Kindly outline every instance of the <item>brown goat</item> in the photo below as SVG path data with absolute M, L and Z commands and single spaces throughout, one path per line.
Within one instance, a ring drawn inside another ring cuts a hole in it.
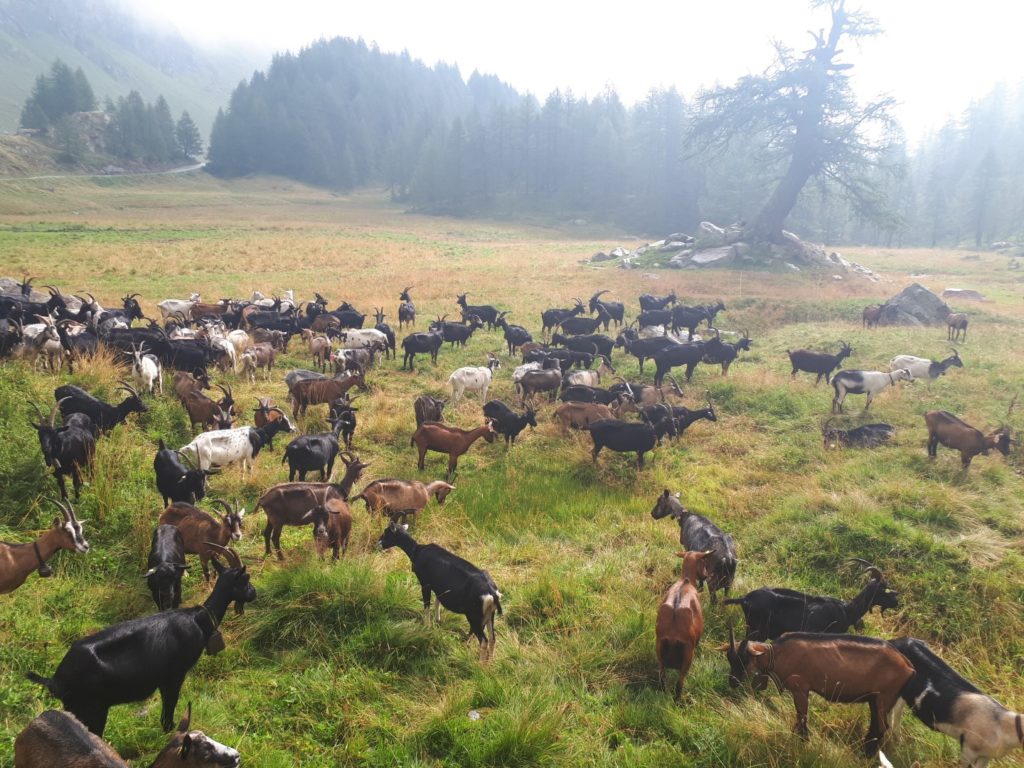
M 279 560 L 284 560 L 280 545 L 280 535 L 284 526 L 303 526 L 312 522 L 312 513 L 315 507 L 326 505 L 329 500 L 340 500 L 344 505 L 344 509 L 348 511 L 347 500 L 352 488 L 363 472 L 372 462 L 362 462 L 357 455 L 344 452 L 339 454 L 346 466 L 345 475 L 339 483 L 290 482 L 277 484 L 266 491 L 256 503 L 254 510 L 264 509 L 267 517 L 267 524 L 263 532 L 266 547 L 265 554 L 269 556 L 272 539 Z M 340 514 L 341 508 L 336 505 L 328 509 Z
M 410 514 L 415 515 L 427 505 L 431 497 L 436 498 L 439 505 L 443 504 L 447 496 L 456 487 L 446 482 L 438 480 L 425 484 L 416 480 L 409 481 L 390 478 L 383 478 L 372 482 L 364 488 L 360 494 L 352 498 L 353 502 L 361 499 L 365 501 L 369 512 L 376 512 L 390 517 L 394 520 L 400 516 L 404 518 Z
M 285 415 L 283 410 L 274 405 L 270 398 L 259 398 L 257 407 L 253 409 L 254 417 L 254 426 L 258 428 L 264 426 L 273 421 L 276 421 Z
M 1003 427 L 987 435 L 967 424 L 949 412 L 935 410 L 924 413 L 928 431 L 928 441 L 927 448 L 929 457 L 936 457 L 938 443 L 961 453 L 962 468 L 967 469 L 970 465 L 973 457 L 979 454 L 988 455 L 990 449 L 995 448 L 1005 456 L 1008 455 L 1012 441 L 1008 428 Z
M 192 305 L 190 309 L 190 319 L 197 320 L 205 315 L 224 315 L 230 310 L 230 302 L 223 299 L 215 304 L 197 302 Z
M 882 311 L 882 307 L 879 305 L 869 305 L 864 308 L 862 314 L 862 327 L 868 328 L 868 329 L 877 327 L 881 317 Z
M 49 499 L 61 509 L 62 518 L 55 518 L 51 527 L 31 543 L 19 544 L 0 542 L 0 595 L 12 592 L 22 585 L 33 571 L 37 571 L 41 577 L 52 576 L 52 569 L 46 564 L 60 549 L 85 553 L 89 551 L 89 545 L 85 538 L 80 524 L 69 501 L 59 501 L 55 499 Z
M 450 483 L 457 467 L 459 456 L 463 455 L 478 438 L 482 437 L 489 443 L 494 441 L 495 430 L 489 420 L 483 425 L 472 430 L 464 430 L 433 422 L 426 422 L 419 427 L 411 437 L 410 445 L 416 444 L 419 453 L 417 466 L 420 470 L 424 469 L 424 458 L 428 450 L 449 454 L 448 472 L 445 480 Z
M 303 339 L 307 341 L 310 353 L 313 357 L 314 365 L 324 372 L 326 372 L 327 365 L 331 358 L 331 348 L 332 344 L 329 338 L 322 335 L 317 335 L 309 329 L 304 329 L 302 332 Z
M 267 344 L 277 351 L 286 351 L 290 338 L 289 334 L 279 330 L 272 330 L 261 328 L 256 328 L 251 333 L 252 341 L 256 344 Z
M 234 510 L 224 500 L 216 499 L 209 504 L 223 506 L 226 516 L 214 511 L 220 521 L 216 520 L 213 516 L 186 502 L 174 502 L 160 514 L 159 523 L 173 525 L 181 532 L 185 545 L 185 554 L 197 554 L 200 558 L 205 581 L 210 581 L 209 560 L 216 555 L 216 551 L 207 545 L 214 544 L 225 548 L 231 540 L 237 541 L 241 539 L 245 512 L 244 508 L 239 510 L 236 502 Z
M 558 419 L 563 429 L 579 429 L 597 420 L 619 418 L 609 406 L 597 403 L 586 403 L 570 401 L 559 406 L 554 412 L 554 418 Z
M 190 392 L 210 389 L 211 385 L 207 375 L 200 368 L 192 373 L 180 371 L 175 373 L 173 379 L 173 387 L 176 396 L 183 404 L 186 397 Z
M 332 548 L 332 556 L 335 561 L 347 551 L 352 525 L 352 515 L 347 503 L 339 499 L 330 498 L 310 511 L 313 525 L 313 536 L 316 550 L 321 560 L 327 547 Z
M 345 376 L 337 376 L 331 379 L 309 379 L 296 381 L 290 390 L 290 395 L 292 402 L 293 414 L 296 418 L 304 414 L 309 405 L 328 404 L 347 393 L 353 387 L 357 387 L 363 391 L 368 391 L 362 371 Z
M 255 370 L 266 368 L 266 379 L 269 380 L 271 370 L 276 360 L 277 350 L 269 343 L 264 342 L 262 343 L 257 343 L 252 346 L 243 353 L 240 359 L 243 368 L 247 367 L 245 358 L 251 359 L 250 370 L 250 380 L 254 382 L 255 376 Z
M 966 341 L 966 333 L 968 325 L 968 315 L 961 313 L 951 313 L 946 317 L 947 327 L 947 339 L 951 341 L 961 340 Z
M 864 745 L 864 753 L 870 757 L 878 751 L 889 725 L 890 714 L 904 686 L 914 676 L 914 668 L 904 656 L 886 641 L 867 637 L 796 632 L 787 633 L 770 645 L 745 639 L 738 647 L 730 627 L 730 643 L 722 648 L 727 651 L 730 664 L 730 684 L 735 688 L 748 674 L 755 675 L 754 686 L 759 690 L 766 686 L 768 679 L 774 680 L 780 691 L 787 690 L 792 694 L 797 716 L 795 730 L 802 736 L 807 737 L 808 694 L 813 691 L 831 702 L 849 703 L 868 702 L 871 711 L 870 725 Z
M 182 403 L 189 416 L 191 428 L 193 434 L 198 423 L 203 431 L 209 429 L 231 429 L 234 420 L 232 413 L 233 400 L 231 390 L 220 385 L 216 385 L 224 394 L 224 398 L 218 402 L 207 396 L 200 390 L 196 389 L 186 393 L 182 399 Z
M 679 697 L 703 631 L 704 621 L 697 585 L 707 578 L 703 560 L 711 553 L 687 551 L 676 554 L 683 559 L 682 577 L 671 586 L 658 610 L 655 629 L 656 641 L 656 655 L 659 667 L 659 681 L 663 691 L 665 684 L 665 667 L 679 669 L 679 674 L 674 693 L 675 698 Z
M 128 768 L 128 764 L 101 738 L 90 732 L 73 714 L 63 711 L 47 710 L 31 721 L 15 740 L 15 768 Z M 236 768 L 241 763 L 238 752 L 208 737 L 201 731 L 190 731 L 191 709 L 190 703 L 187 714 L 180 723 L 177 731 L 149 768 Z

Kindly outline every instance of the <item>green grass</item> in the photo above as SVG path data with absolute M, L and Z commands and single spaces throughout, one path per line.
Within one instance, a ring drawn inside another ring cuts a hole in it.
M 220 181 L 192 176 L 103 186 L 80 180 L 61 181 L 51 193 L 26 182 L 0 198 L 0 260 L 12 275 L 27 269 L 72 291 L 91 290 L 104 303 L 138 290 L 148 311 L 158 299 L 201 288 L 206 298 L 290 289 L 395 310 L 399 288 L 412 284 L 421 322 L 452 310 L 457 291 L 512 309 L 517 322 L 535 328 L 540 310 L 607 287 L 632 307 L 638 293 L 675 291 L 694 300 L 724 297 L 723 328 L 749 329 L 756 345 L 724 377 L 702 365 L 685 391 L 688 406 L 713 400 L 720 420 L 695 423 L 680 442 L 657 448 L 640 474 L 629 457 L 606 452 L 593 465 L 587 435 L 560 433 L 547 406 L 513 449 L 480 443 L 461 459 L 455 490 L 443 506 L 428 505 L 414 532 L 488 569 L 504 594 L 495 659 L 481 666 L 461 616 L 445 613 L 438 628 L 423 624 L 417 583 L 401 551 L 375 551 L 382 524 L 356 504 L 352 546 L 338 565 L 313 555 L 308 529 L 284 529 L 285 562 L 263 559 L 262 516 L 250 513 L 261 491 L 286 478 L 280 447 L 259 457 L 251 479 L 231 468 L 212 480 L 214 495 L 240 499 L 250 512 L 240 550 L 260 596 L 243 617 L 227 618 L 225 653 L 202 657 L 186 680 L 181 702 L 193 701 L 196 726 L 239 749 L 251 766 L 829 766 L 858 764 L 867 708 L 813 702 L 807 743 L 790 734 L 794 714 L 788 696 L 729 691 L 720 644 L 734 610 L 705 604 L 706 629 L 681 703 L 658 690 L 653 637 L 656 604 L 678 574 L 678 528 L 648 514 L 666 486 L 735 537 L 740 553 L 738 592 L 770 584 L 848 597 L 862 582 L 844 559 L 861 556 L 879 565 L 902 596 L 903 608 L 866 620 L 870 635 L 924 637 L 973 681 L 1011 707 L 1024 708 L 1020 678 L 1024 657 L 1024 530 L 1021 455 L 978 457 L 967 474 L 951 451 L 926 459 L 923 412 L 945 407 L 981 427 L 999 425 L 1024 371 L 1024 358 L 1006 340 L 1018 337 L 1024 316 L 1018 304 L 1001 300 L 972 311 L 972 340 L 959 348 L 967 366 L 932 384 L 918 383 L 881 394 L 869 417 L 896 425 L 895 444 L 873 451 L 824 451 L 818 430 L 828 415 L 831 389 L 805 376 L 791 381 L 785 349 L 853 344 L 850 367 L 880 368 L 897 352 L 940 357 L 947 347 L 942 329 L 860 329 L 859 308 L 903 286 L 911 267 L 926 263 L 936 288 L 963 266 L 957 253 L 919 251 L 846 254 L 883 272 L 892 283 L 880 285 L 804 275 L 657 272 L 582 269 L 578 259 L 616 244 L 615 238 L 488 221 L 456 221 L 399 214 L 372 196 L 336 196 L 273 180 Z M 78 507 L 94 550 L 86 556 L 58 555 L 53 580 L 35 578 L 0 600 L 0 766 L 12 764 L 13 739 L 32 717 L 57 703 L 23 678 L 26 671 L 51 672 L 73 639 L 152 609 L 141 574 L 160 503 L 151 474 L 156 440 L 178 447 L 190 439 L 182 408 L 165 396 L 100 441 L 95 472 Z M 422 361 L 411 375 L 389 360 L 369 375 L 373 390 L 360 401 L 356 451 L 373 462 L 365 477 L 442 478 L 446 459 L 430 453 L 425 473 L 414 468 L 412 397 L 442 391 L 449 372 L 504 346 L 498 334 L 476 334 L 465 351 L 444 349 L 437 369 Z M 27 420 L 29 398 L 48 405 L 58 378 L 32 373 L 23 361 L 0 364 L 0 539 L 23 541 L 48 524 L 56 510 L 42 498 L 54 492 Z M 145 766 L 163 745 L 155 699 L 112 709 L 106 737 L 127 758 Z M 884 749 L 897 766 L 955 766 L 958 745 L 906 716 L 900 735 Z M 282 372 L 309 364 L 297 341 L 266 384 L 231 380 L 245 420 L 258 395 L 286 401 Z M 114 399 L 118 372 L 102 361 L 61 377 Z M 986 255 L 972 284 L 993 296 L 1012 295 L 1015 276 Z M 480 423 L 479 403 L 471 398 L 446 415 L 461 427 Z M 511 359 L 497 374 L 491 396 L 511 401 Z M 186 581 L 186 605 L 208 594 L 197 566 Z M 860 423 L 861 398 L 852 398 L 840 423 Z M 324 427 L 322 406 L 301 422 L 305 432 Z M 637 365 L 616 353 L 620 373 L 634 377 Z

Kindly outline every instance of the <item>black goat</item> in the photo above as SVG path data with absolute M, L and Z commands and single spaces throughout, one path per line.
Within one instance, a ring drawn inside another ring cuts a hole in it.
M 801 631 L 843 634 L 852 626 L 859 631 L 863 629 L 863 617 L 876 605 L 882 610 L 899 608 L 899 593 L 890 589 L 880 570 L 860 559 L 856 559 L 872 577 L 866 586 L 848 602 L 832 597 L 810 595 L 789 589 L 765 587 L 751 592 L 741 598 L 726 600 L 725 604 L 740 604 L 746 618 L 748 639 L 761 641 L 774 640 L 784 633 Z
M 166 448 L 162 437 L 159 441 L 159 447 L 154 458 L 154 470 L 156 477 L 156 484 L 166 506 L 171 502 L 185 502 L 194 504 L 203 499 L 206 494 L 208 477 L 218 471 L 196 469 L 187 455 L 175 450 Z
M 528 408 L 522 415 L 518 414 L 502 401 L 498 400 L 491 400 L 483 405 L 484 416 L 490 419 L 494 430 L 505 437 L 506 446 L 514 444 L 517 436 L 528 426 L 536 429 L 537 425 L 534 411 Z
M 650 326 L 667 326 L 671 325 L 673 313 L 671 309 L 659 309 L 657 310 L 647 310 L 640 313 L 636 321 L 638 327 L 643 328 Z
M 300 481 L 305 482 L 307 472 L 316 471 L 320 472 L 320 481 L 325 482 L 333 473 L 333 466 L 340 449 L 338 436 L 343 424 L 339 419 L 331 432 L 298 436 L 289 443 L 284 452 L 281 463 L 289 462 L 289 482 L 294 481 L 297 473 Z
M 79 500 L 82 483 L 82 470 L 89 468 L 94 457 L 96 445 L 95 427 L 85 414 L 77 414 L 75 418 L 69 417 L 63 427 L 55 428 L 56 413 L 63 401 L 58 401 L 52 408 L 47 422 L 39 408 L 34 402 L 30 403 L 37 413 L 39 422 L 29 422 L 37 431 L 41 449 L 46 465 L 52 469 L 63 499 L 68 500 L 65 477 L 71 474 L 73 485 L 75 500 Z
M 476 330 L 483 327 L 484 323 L 478 316 L 468 315 L 465 322 L 459 323 L 446 321 L 445 317 L 440 317 L 428 327 L 430 331 L 441 333 L 445 342 L 449 342 L 452 348 L 457 344 L 464 348 L 467 342 Z
M 417 427 L 421 426 L 425 421 L 442 421 L 444 407 L 448 401 L 448 398 L 443 399 L 437 398 L 427 395 L 419 395 L 414 402 L 414 410 L 416 419 Z
M 99 428 L 103 432 L 107 432 L 126 420 L 127 416 L 132 413 L 143 413 L 149 411 L 137 390 L 123 380 L 117 390 L 127 392 L 129 396 L 119 404 L 114 406 L 98 399 L 79 387 L 72 385 L 65 385 L 54 389 L 55 399 L 59 401 L 61 414 L 65 417 L 74 413 L 82 413 L 88 416 Z
M 533 337 L 527 329 L 519 325 L 509 324 L 505 317 L 509 313 L 505 312 L 500 312 L 494 327 L 503 329 L 509 356 L 513 355 L 516 348 L 533 341 Z
M 574 299 L 575 305 L 571 308 L 550 308 L 545 310 L 541 313 L 542 327 L 542 336 L 548 335 L 547 333 L 557 327 L 565 320 L 571 317 L 583 314 L 585 307 L 580 299 Z
M 480 647 L 481 660 L 487 660 L 492 656 L 495 643 L 494 615 L 502 615 L 501 595 L 489 574 L 454 554 L 435 544 L 420 545 L 403 529 L 392 523 L 383 533 L 378 542 L 379 549 L 385 550 L 395 546 L 400 547 L 408 556 L 421 587 L 425 617 L 430 621 L 431 592 L 437 597 L 436 617 L 439 622 L 441 606 L 452 612 L 466 616 L 470 626 L 470 634 L 477 637 Z M 490 638 L 486 637 L 489 626 Z
M 846 358 L 852 354 L 852 348 L 847 342 L 841 342 L 840 350 L 834 355 L 802 349 L 794 350 L 786 350 L 792 366 L 792 376 L 795 377 L 798 371 L 802 371 L 816 374 L 816 385 L 824 377 L 826 384 L 830 383 L 831 374 L 842 362 Z
M 429 353 L 433 364 L 436 365 L 438 353 L 444 341 L 443 333 L 432 331 L 427 333 L 418 332 L 406 336 L 402 343 L 404 354 L 403 358 L 402 371 L 408 366 L 409 371 L 414 370 L 414 359 L 416 353 Z
M 646 359 L 651 358 L 663 350 L 681 345 L 675 339 L 665 336 L 646 338 L 640 338 L 625 331 L 616 338 L 615 346 L 624 348 L 627 353 L 638 358 L 640 373 L 643 374 L 643 365 Z
M 357 427 L 357 420 L 356 413 L 358 409 L 352 406 L 355 396 L 351 400 L 346 397 L 341 397 L 332 402 L 329 407 L 329 422 L 344 442 L 346 449 L 351 450 L 354 433 Z
M 557 333 L 552 336 L 552 343 L 561 345 L 570 350 L 584 352 L 590 352 L 595 348 L 597 354 L 603 355 L 610 361 L 615 344 L 615 340 L 603 334 L 591 334 L 572 336 L 566 336 Z
M 604 405 L 610 405 L 618 400 L 620 396 L 619 393 L 598 387 L 592 387 L 584 385 L 571 385 L 564 388 L 558 398 L 563 402 L 569 402 L 598 403 Z
M 493 330 L 498 318 L 498 311 L 493 305 L 468 305 L 466 301 L 467 292 L 457 296 L 457 303 L 461 308 L 463 317 L 467 318 L 472 315 L 475 315 L 487 324 L 489 330 Z
M 179 608 L 181 601 L 181 579 L 186 568 L 184 540 L 180 531 L 175 526 L 164 524 L 159 526 L 154 530 L 147 565 L 148 569 L 145 575 L 149 588 L 159 611 Z
M 396 357 L 396 336 L 394 331 L 389 325 L 384 322 L 385 318 L 385 314 L 383 308 L 375 308 L 375 324 L 374 328 L 384 334 L 387 340 L 387 347 L 385 350 L 385 359 L 389 356 L 393 359 Z
M 717 416 L 710 401 L 707 407 L 700 409 L 691 409 L 681 406 L 671 406 L 665 403 L 659 403 L 643 407 L 640 411 L 642 420 L 649 424 L 654 424 L 667 416 L 675 419 L 677 430 L 677 437 L 681 436 L 690 425 L 699 420 L 704 419 L 713 422 L 717 421 Z
M 669 295 L 662 297 L 655 296 L 650 294 L 644 294 L 639 297 L 639 303 L 641 310 L 662 309 L 671 304 L 676 304 L 677 298 L 674 290 L 672 290 Z
M 416 311 L 415 306 L 409 294 L 412 285 L 403 289 L 399 296 L 401 303 L 398 310 L 400 329 L 407 323 L 415 327 Z
M 624 318 L 624 306 L 622 302 L 608 301 L 603 301 L 598 298 L 609 290 L 602 290 L 592 295 L 589 301 L 589 310 L 592 314 L 598 311 L 598 307 L 602 308 L 609 318 L 615 322 L 616 326 L 620 326 L 623 322 Z
M 654 379 L 655 386 L 661 387 L 664 378 L 674 367 L 685 366 L 685 376 L 688 383 L 691 379 L 695 368 L 704 359 L 705 342 L 695 342 L 665 347 L 653 355 L 656 366 L 656 371 Z
M 607 447 L 611 450 L 625 453 L 636 452 L 638 470 L 644 467 L 644 454 L 654 448 L 664 435 L 676 436 L 676 429 L 674 421 L 668 417 L 653 426 L 636 422 L 628 422 L 616 419 L 603 419 L 591 422 L 581 428 L 590 432 L 594 445 L 592 452 L 592 460 L 596 463 L 598 455 L 603 448 Z
M 243 612 L 245 603 L 255 601 L 256 593 L 244 566 L 234 551 L 218 547 L 228 560 L 229 568 L 214 560 L 219 577 L 209 598 L 200 606 L 163 612 L 119 623 L 74 642 L 50 679 L 29 671 L 27 678 L 42 685 L 91 731 L 99 736 L 103 736 L 109 708 L 114 705 L 144 700 L 159 688 L 162 701 L 161 725 L 168 732 L 174 724 L 174 711 L 185 676 L 198 660 L 204 649 L 214 653 L 224 647 L 217 629 L 232 601 L 238 614 Z
M 705 342 L 703 362 L 707 364 L 720 364 L 722 368 L 722 375 L 727 375 L 729 368 L 738 356 L 739 351 L 749 351 L 753 342 L 746 331 L 738 342 L 732 343 L 722 342 L 717 331 L 715 337 Z
M 680 529 L 680 542 L 685 549 L 692 551 L 708 551 L 712 553 L 705 559 L 705 568 L 712 605 L 716 602 L 716 591 L 722 588 L 727 596 L 734 580 L 738 561 L 734 542 L 731 536 L 724 533 L 707 518 L 689 511 L 682 504 L 677 495 L 671 494 L 666 488 L 650 514 L 655 520 L 670 516 L 678 522 Z M 703 588 L 703 579 L 698 587 Z
M 571 335 L 594 334 L 602 324 L 607 331 L 610 318 L 607 312 L 598 304 L 598 312 L 596 318 L 582 317 L 570 317 L 562 321 L 559 325 L 563 332 Z

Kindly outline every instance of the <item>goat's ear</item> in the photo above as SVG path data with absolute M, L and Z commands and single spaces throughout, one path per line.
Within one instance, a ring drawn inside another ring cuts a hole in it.
M 726 644 L 722 644 L 715 647 L 715 650 L 720 651 L 728 651 L 731 649 L 731 645 L 728 643 L 724 643 Z
M 753 644 L 748 644 L 747 651 L 748 654 L 755 657 L 763 655 L 765 652 L 765 647 L 763 646 L 757 647 Z
M 182 760 L 186 760 L 192 748 L 192 741 L 191 734 L 185 733 L 178 751 L 178 757 Z
M 63 522 L 61 518 L 56 516 L 53 520 L 52 526 L 55 528 L 59 528 L 63 526 Z
M 663 493 L 663 498 L 668 499 L 670 496 L 670 490 L 666 488 Z

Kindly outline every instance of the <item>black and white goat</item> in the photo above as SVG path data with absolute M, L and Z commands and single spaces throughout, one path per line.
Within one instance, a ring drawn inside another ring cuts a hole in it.
M 903 368 L 908 369 L 915 379 L 924 379 L 929 382 L 938 378 L 946 373 L 950 367 L 964 367 L 957 350 L 953 349 L 953 354 L 941 361 L 936 362 L 928 359 L 907 355 L 898 355 L 889 362 L 889 370 L 893 371 Z
M 873 398 L 889 386 L 893 386 L 900 381 L 913 381 L 913 376 L 909 370 L 904 368 L 889 372 L 852 370 L 842 370 L 832 378 L 832 385 L 835 393 L 832 405 L 833 412 L 843 412 L 843 403 L 847 394 L 866 394 L 867 398 L 865 412 L 869 409 Z

